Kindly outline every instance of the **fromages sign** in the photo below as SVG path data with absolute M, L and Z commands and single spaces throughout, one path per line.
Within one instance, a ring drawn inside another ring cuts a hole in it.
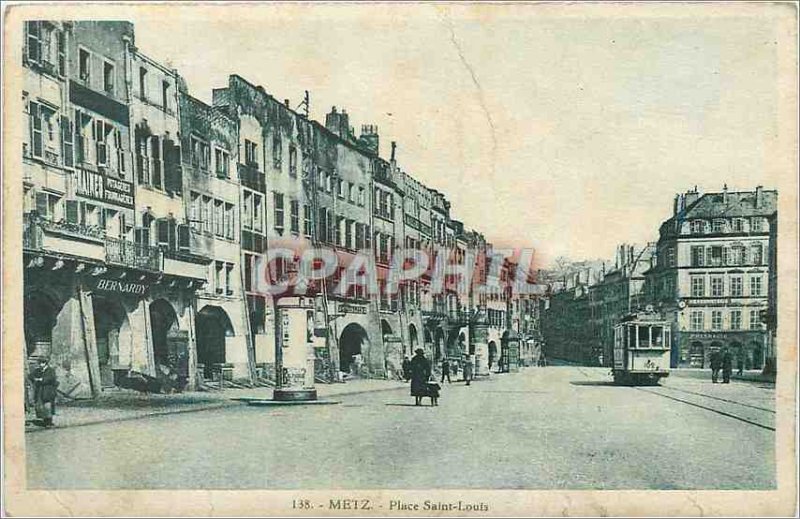
M 93 172 L 80 169 L 77 173 L 77 194 L 87 197 L 125 207 L 130 208 L 134 207 L 133 187 L 132 183 L 122 180 L 117 179 Z

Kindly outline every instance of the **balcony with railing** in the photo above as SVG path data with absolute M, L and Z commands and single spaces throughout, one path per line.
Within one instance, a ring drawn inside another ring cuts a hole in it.
M 100 227 L 83 225 L 62 220 L 55 221 L 40 217 L 35 211 L 23 215 L 23 248 L 27 250 L 34 250 L 78 257 L 82 257 L 102 261 L 104 257 L 103 246 L 106 232 Z
M 159 248 L 148 245 L 136 243 L 126 240 L 108 237 L 105 242 L 106 262 L 110 264 L 152 271 L 160 271 L 162 268 L 162 255 Z

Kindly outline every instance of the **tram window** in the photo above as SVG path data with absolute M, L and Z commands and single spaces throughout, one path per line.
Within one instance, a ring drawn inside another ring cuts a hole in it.
M 649 347 L 650 343 L 649 332 L 650 328 L 647 326 L 638 326 L 638 348 L 645 348 Z
M 636 326 L 627 326 L 626 329 L 626 333 L 628 337 L 628 348 L 630 349 L 636 347 Z
M 663 327 L 657 326 L 652 327 L 652 346 L 659 348 L 663 347 Z

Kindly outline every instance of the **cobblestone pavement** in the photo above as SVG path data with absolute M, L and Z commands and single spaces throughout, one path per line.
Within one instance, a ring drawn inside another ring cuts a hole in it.
M 607 369 L 570 367 L 529 368 L 517 374 L 493 375 L 470 386 L 445 384 L 439 407 L 415 407 L 406 386 L 393 390 L 340 396 L 340 405 L 311 407 L 265 408 L 234 405 L 205 412 L 158 416 L 135 420 L 50 430 L 27 436 L 29 486 L 33 488 L 110 489 L 164 489 L 411 488 L 651 489 L 774 489 L 774 390 L 768 385 L 739 382 L 719 386 L 695 377 L 669 377 L 661 388 L 638 388 L 611 386 Z

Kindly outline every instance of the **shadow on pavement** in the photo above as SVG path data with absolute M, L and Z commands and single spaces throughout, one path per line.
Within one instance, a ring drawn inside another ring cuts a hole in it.
M 579 386 L 612 386 L 617 387 L 617 385 L 612 381 L 571 381 L 569 384 Z
M 424 405 L 417 405 L 409 403 L 408 404 L 404 403 L 387 403 L 384 405 L 388 406 L 392 406 L 413 407 L 418 407 L 422 408 L 426 407 L 430 407 L 432 406 L 426 404 Z

